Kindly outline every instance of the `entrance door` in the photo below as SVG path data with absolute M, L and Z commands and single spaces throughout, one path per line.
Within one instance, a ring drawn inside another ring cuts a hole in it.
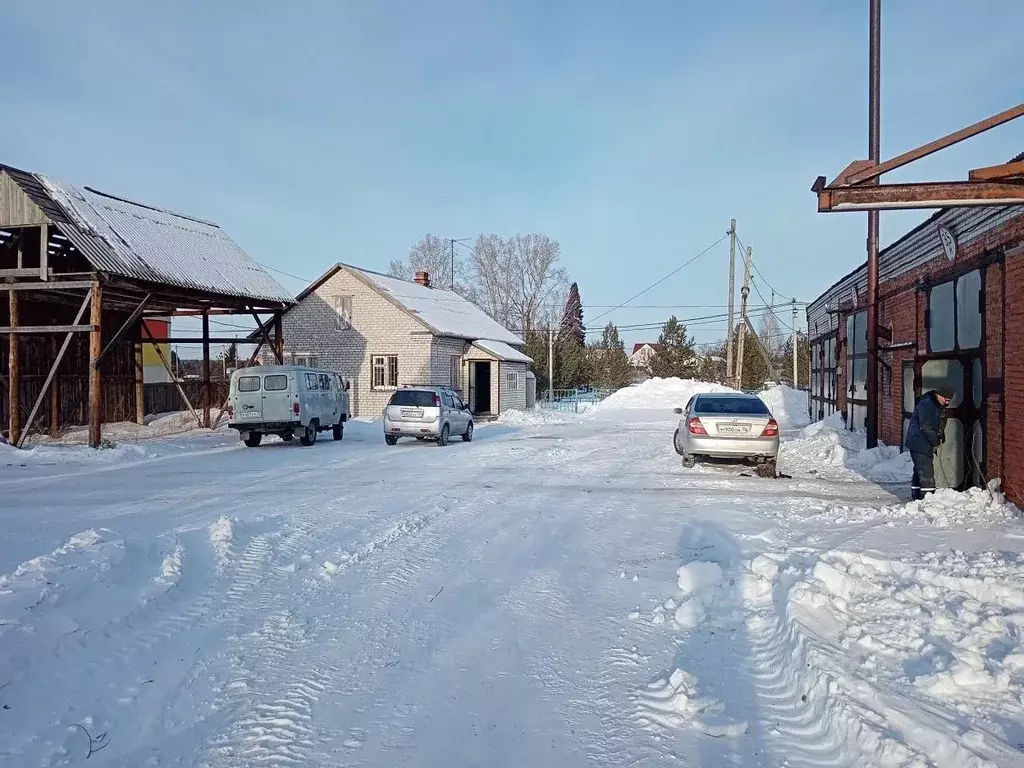
M 474 414 L 491 413 L 491 363 L 487 361 L 474 361 L 472 367 L 473 372 L 472 381 L 472 390 L 473 400 L 472 409 Z

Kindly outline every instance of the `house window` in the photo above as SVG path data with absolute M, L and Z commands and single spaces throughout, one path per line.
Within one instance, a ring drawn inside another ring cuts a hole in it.
M 507 391 L 518 391 L 520 387 L 520 377 L 519 372 L 513 371 L 509 371 L 505 373 L 506 383 L 505 381 Z
M 454 354 L 450 359 L 450 385 L 454 388 L 459 389 L 461 384 L 460 379 L 460 371 L 461 367 L 460 360 L 460 356 Z
M 318 367 L 318 356 L 314 354 L 303 352 L 293 352 L 291 356 L 293 365 L 312 367 Z
M 371 358 L 372 378 L 372 388 L 377 389 L 385 389 L 396 388 L 398 385 L 398 356 L 374 356 Z
M 336 329 L 343 330 L 351 328 L 352 324 L 352 306 L 353 296 L 342 296 L 338 295 L 333 297 L 334 308 L 337 314 Z

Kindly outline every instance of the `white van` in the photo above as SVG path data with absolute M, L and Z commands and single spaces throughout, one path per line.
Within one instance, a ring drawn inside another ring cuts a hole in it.
M 228 411 L 229 427 L 237 429 L 243 442 L 249 447 L 258 447 L 264 434 L 275 434 L 289 442 L 298 432 L 302 445 L 309 446 L 315 443 L 318 432 L 332 430 L 335 441 L 343 438 L 344 424 L 350 417 L 348 385 L 336 372 L 296 365 L 250 367 L 237 370 L 231 376 Z

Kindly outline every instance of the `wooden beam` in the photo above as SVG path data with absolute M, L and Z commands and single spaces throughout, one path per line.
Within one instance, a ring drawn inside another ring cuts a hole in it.
M 260 333 L 263 339 L 259 342 L 261 346 L 265 343 L 267 346 L 273 353 L 279 364 L 283 364 L 283 358 L 278 358 L 277 350 L 277 346 L 270 338 L 267 328 L 267 324 L 261 322 L 255 311 L 251 312 L 253 317 L 257 322 L 257 329 Z
M 27 326 L 0 326 L 0 334 L 20 335 L 27 334 L 42 334 L 76 332 L 90 332 L 94 330 L 93 325 L 85 325 L 76 324 L 72 325 Z M 11 294 L 12 301 L 18 294 Z
M 26 268 L 22 266 L 23 261 L 21 244 L 19 241 L 18 248 L 18 262 L 19 266 L 16 268 L 0 269 L 0 279 L 5 278 L 36 278 L 40 280 L 48 280 L 55 275 L 53 271 L 48 269 L 44 276 L 40 268 Z
M 1005 111 L 890 159 L 854 173 L 844 180 L 844 184 L 855 185 L 877 178 L 885 173 L 899 168 L 926 156 L 1024 115 L 1024 104 L 1020 104 Z
M 31 428 L 37 413 L 57 372 L 60 364 L 68 348 L 73 337 L 73 332 L 68 332 L 53 362 L 39 394 L 29 414 L 24 431 L 17 442 L 10 441 L 21 449 L 28 432 Z M 90 297 L 88 294 L 83 301 L 75 318 L 75 324 L 80 322 L 90 301 Z
M 9 411 L 8 442 L 13 445 L 17 445 L 21 437 L 21 408 L 20 345 L 18 335 L 12 335 L 9 340 L 8 370 L 9 388 Z M 9 304 L 9 322 L 13 328 L 17 328 L 19 323 L 19 300 L 17 294 L 11 294 Z
M 845 187 L 824 187 L 818 194 L 818 212 L 837 212 L 887 209 L 915 209 L 1019 205 L 1024 203 L 1024 183 L 980 182 L 959 182 L 888 184 Z
M 0 292 L 5 291 L 11 292 L 20 291 L 29 291 L 50 292 L 58 290 L 90 290 L 95 282 L 88 280 L 52 280 L 44 284 L 37 282 L 20 282 L 10 283 L 0 282 Z M 33 269 L 31 277 L 38 277 L 38 273 Z M 4 276 L 0 274 L 0 280 Z
M 969 180 L 973 181 L 996 180 L 1007 179 L 1018 176 L 1024 176 L 1024 161 L 1020 161 L 991 166 L 975 169 L 969 171 Z
M 278 363 L 283 365 L 283 348 L 284 344 L 283 333 L 283 314 L 280 310 L 274 312 L 273 318 L 274 328 L 274 339 L 273 350 Z
M 203 348 L 202 353 L 202 386 L 203 408 L 203 426 L 209 429 L 211 421 L 211 376 L 210 353 L 210 321 L 208 313 L 203 313 L 202 318 Z
M 144 423 L 145 413 L 145 392 L 143 345 L 139 340 L 134 345 L 135 390 L 136 408 L 136 422 L 140 425 Z
M 38 278 L 42 281 L 48 281 L 50 274 L 48 267 L 48 250 L 49 230 L 47 222 L 40 225 L 40 243 L 39 266 L 37 272 Z
M 203 423 L 174 373 L 160 346 L 163 342 L 153 338 L 148 326 L 144 324 L 142 326 L 143 331 L 148 338 L 148 343 L 153 343 L 156 351 L 164 367 L 189 410 L 195 419 L 199 427 L 204 427 Z
M 93 365 L 98 366 L 102 360 L 127 333 L 129 330 L 134 328 L 146 306 L 152 298 L 152 294 L 148 294 L 136 308 L 119 329 L 107 344 Z
M 60 428 L 60 408 L 61 404 L 60 381 L 59 377 L 55 377 L 50 388 L 49 425 L 48 431 L 51 438 L 57 438 Z M 55 335 L 50 337 L 50 342 L 51 356 L 56 360 L 57 354 L 57 338 Z
M 103 399 L 102 394 L 102 377 L 98 366 L 93 364 L 98 358 L 102 350 L 102 286 L 98 282 L 93 285 L 90 312 L 91 330 L 89 340 L 89 377 L 88 382 L 89 404 L 89 446 L 95 448 L 100 446 L 102 437 L 101 432 Z

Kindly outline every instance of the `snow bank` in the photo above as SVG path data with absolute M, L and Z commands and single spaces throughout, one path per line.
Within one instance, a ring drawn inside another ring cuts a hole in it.
M 147 416 L 141 425 L 134 422 L 116 422 L 103 424 L 102 435 L 104 439 L 117 443 L 124 441 L 136 441 L 177 435 L 189 432 L 211 432 L 199 426 L 189 410 Z M 66 429 L 59 437 L 52 439 L 44 435 L 33 435 L 29 441 L 33 446 L 48 445 L 85 445 L 88 441 L 88 426 L 74 426 Z M 226 429 L 227 419 L 222 417 L 219 429 Z M 214 408 L 211 412 L 211 419 L 217 419 L 218 410 Z
M 559 424 L 568 423 L 572 417 L 572 414 L 556 411 L 535 408 L 530 410 L 504 410 L 493 423 L 505 426 L 526 427 L 538 425 Z
M 733 390 L 717 384 L 688 379 L 654 377 L 637 385 L 620 389 L 593 407 L 591 411 L 604 411 L 630 409 L 663 409 L 671 411 L 674 407 L 684 407 L 692 395 L 708 392 L 729 392 Z
M 61 445 L 51 444 L 19 449 L 4 443 L 0 445 L 0 466 L 29 466 L 71 464 L 106 464 L 146 459 L 147 453 L 142 447 L 135 445 L 119 445 L 107 448 L 94 449 L 82 446 Z
M 909 482 L 912 474 L 912 463 L 908 453 L 901 453 L 899 447 L 884 445 L 871 449 L 865 449 L 865 436 L 862 431 L 852 432 L 846 429 L 840 414 L 836 413 L 822 421 L 814 423 L 804 428 L 796 438 L 783 442 L 780 452 L 780 464 L 784 472 L 794 475 L 818 474 L 833 475 L 851 471 L 873 481 L 894 483 Z
M 759 398 L 765 403 L 782 429 L 788 429 L 806 426 L 809 422 L 807 393 L 785 385 L 777 385 L 758 393 Z

